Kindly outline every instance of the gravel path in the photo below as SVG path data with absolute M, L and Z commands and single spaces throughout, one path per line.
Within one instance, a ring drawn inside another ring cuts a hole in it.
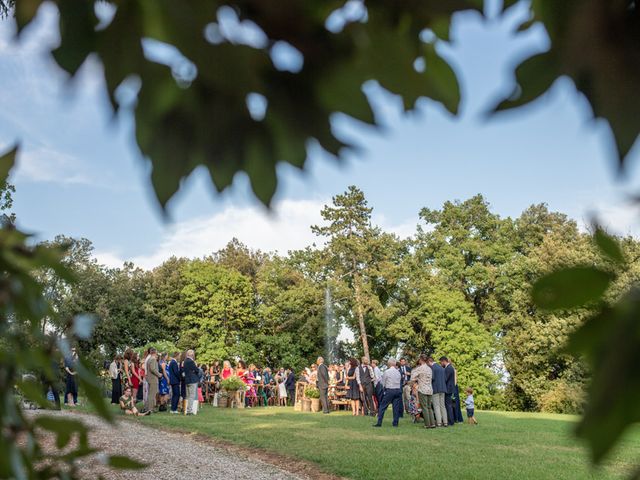
M 101 475 L 106 479 L 165 480 L 201 479 L 250 480 L 301 480 L 305 477 L 297 476 L 256 459 L 243 457 L 213 446 L 184 434 L 161 431 L 141 425 L 136 419 L 118 421 L 114 427 L 94 416 L 74 413 L 47 412 L 47 414 L 69 416 L 81 420 L 91 428 L 90 446 L 102 449 L 106 454 L 125 455 L 150 465 L 143 470 L 133 471 L 108 469 L 101 462 L 100 455 L 91 457 L 83 462 L 81 469 L 84 477 L 94 479 Z

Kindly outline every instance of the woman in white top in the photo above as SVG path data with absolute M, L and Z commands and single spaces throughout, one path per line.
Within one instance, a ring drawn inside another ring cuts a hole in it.
M 280 406 L 286 406 L 287 402 L 287 398 L 288 396 L 285 383 L 286 376 L 279 373 L 276 377 L 276 381 L 278 382 L 278 397 Z

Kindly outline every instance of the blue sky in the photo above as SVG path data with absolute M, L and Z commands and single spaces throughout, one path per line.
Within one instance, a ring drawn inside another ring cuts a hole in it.
M 545 48 L 548 39 L 540 26 L 527 33 L 515 34 L 515 27 L 526 15 L 525 8 L 516 9 L 501 17 L 463 13 L 454 18 L 451 43 L 441 48 L 462 78 L 463 101 L 460 116 L 454 118 L 435 103 L 423 100 L 413 114 L 403 115 L 397 98 L 369 83 L 366 89 L 385 128 L 378 133 L 339 116 L 334 120 L 336 131 L 360 144 L 365 150 L 338 163 L 312 148 L 306 172 L 284 165 L 279 168 L 280 186 L 272 212 L 267 212 L 252 196 L 245 176 L 238 175 L 231 190 L 215 195 L 205 171 L 195 171 L 169 206 L 171 222 L 164 221 L 150 189 L 148 163 L 141 157 L 134 143 L 131 118 L 111 118 L 97 62 L 87 62 L 78 78 L 71 81 L 57 69 L 45 53 L 46 45 L 56 42 L 54 8 L 48 5 L 20 44 L 14 43 L 12 21 L 0 22 L 0 150 L 19 140 L 23 148 L 12 181 L 16 184 L 15 209 L 21 226 L 45 239 L 61 233 L 93 240 L 99 260 L 113 265 L 129 258 L 148 268 L 173 254 L 199 256 L 214 251 L 236 236 L 252 247 L 284 252 L 313 242 L 308 226 L 319 221 L 319 208 L 352 183 L 365 190 L 379 224 L 404 236 L 413 232 L 420 207 L 438 208 L 445 200 L 464 199 L 481 192 L 500 215 L 516 216 L 530 204 L 544 202 L 584 223 L 594 211 L 613 230 L 622 234 L 640 234 L 637 212 L 624 202 L 625 193 L 640 191 L 639 175 L 633 173 L 639 154 L 632 154 L 629 177 L 623 182 L 616 181 L 611 135 L 606 124 L 589 120 L 589 106 L 566 79 L 559 80 L 545 97 L 529 107 L 489 119 L 483 113 L 494 98 L 514 88 L 511 68 L 518 59 Z

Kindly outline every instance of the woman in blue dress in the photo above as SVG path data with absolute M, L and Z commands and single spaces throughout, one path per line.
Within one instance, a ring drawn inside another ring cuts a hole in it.
M 169 387 L 169 377 L 167 367 L 167 353 L 162 353 L 160 357 L 159 370 L 162 375 L 159 380 L 158 389 L 159 394 L 160 398 L 160 402 L 161 410 L 166 410 L 166 404 L 168 401 L 170 392 Z

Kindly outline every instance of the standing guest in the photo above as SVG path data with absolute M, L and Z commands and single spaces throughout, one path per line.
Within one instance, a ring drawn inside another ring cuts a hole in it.
M 431 367 L 427 363 L 428 357 L 423 354 L 419 356 L 418 366 L 412 372 L 410 382 L 417 385 L 417 389 L 419 402 L 422 409 L 422 414 L 424 422 L 424 428 L 436 428 L 436 424 L 433 407 L 432 400 L 433 391 L 432 380 L 433 375 Z
M 445 374 L 444 370 L 440 364 L 436 363 L 432 357 L 428 357 L 427 362 L 432 370 L 432 379 L 433 397 L 432 397 L 435 420 L 438 427 L 446 427 L 448 424 L 447 414 L 445 406 L 445 399 L 446 387 Z
M 121 365 L 120 363 L 121 359 L 121 355 L 116 355 L 111 363 L 109 367 L 109 373 L 112 383 L 112 395 L 111 404 L 118 404 L 119 400 L 122 395 L 121 372 Z
M 474 415 L 474 406 L 473 389 L 468 387 L 465 391 L 467 395 L 465 402 L 466 409 L 468 421 L 469 424 L 477 425 L 478 423 Z
M 178 362 L 179 353 L 175 351 L 168 365 L 169 381 L 171 389 L 171 407 L 170 411 L 173 415 L 178 413 L 178 407 L 180 396 L 180 389 L 181 377 L 180 366 Z
M 327 367 L 324 363 L 323 357 L 318 357 L 317 362 L 317 377 L 316 384 L 320 394 L 320 401 L 322 408 L 324 414 L 330 414 L 328 397 L 329 379 L 329 372 Z
M 453 397 L 454 401 L 454 415 L 456 423 L 462 423 L 464 422 L 461 409 L 461 402 L 459 386 L 458 387 L 457 370 L 454 364 L 450 361 L 451 365 L 454 367 L 455 379 L 455 388 Z
M 273 381 L 273 376 L 269 367 L 265 367 L 262 374 L 262 382 L 265 386 L 270 385 Z
M 142 363 L 142 368 L 144 372 L 143 377 L 143 402 L 146 406 L 148 402 L 148 384 L 146 376 L 148 371 L 148 364 L 151 354 L 151 347 L 145 351 Z
M 140 401 L 144 402 L 145 398 L 144 395 L 144 391 L 145 377 L 146 373 L 144 370 L 143 365 L 139 357 L 136 353 L 136 369 L 138 380 L 138 384 L 137 388 L 138 388 L 135 398 L 136 401 Z
M 338 387 L 344 387 L 345 383 L 344 372 L 344 366 L 342 365 L 336 365 L 335 368 L 335 385 Z
M 400 358 L 400 364 L 399 369 L 401 376 L 403 393 L 402 395 L 404 410 L 404 412 L 407 412 L 411 393 L 411 389 L 409 384 L 408 384 L 411 373 L 411 367 L 407 363 L 406 358 Z
M 445 373 L 445 382 L 446 386 L 445 397 L 445 406 L 447 414 L 448 423 L 449 427 L 455 425 L 455 420 L 453 402 L 452 397 L 455 391 L 455 371 L 453 367 L 446 356 L 442 356 L 439 360 L 442 367 Z
M 331 363 L 328 367 L 329 377 L 329 384 L 333 386 L 336 382 L 336 366 L 332 364 Z
M 374 392 L 375 398 L 377 405 L 378 410 L 379 408 L 383 394 L 383 388 L 381 382 L 382 377 L 382 373 L 379 367 L 379 363 L 376 359 L 372 360 L 372 364 L 374 375 Z
M 375 406 L 373 401 L 374 387 L 374 374 L 373 369 L 369 364 L 369 359 L 363 356 L 361 359 L 361 364 L 356 370 L 356 380 L 358 384 L 364 415 L 374 416 Z
M 278 387 L 278 401 L 279 405 L 283 407 L 287 405 L 287 400 L 288 394 L 286 386 L 286 382 L 287 378 L 285 370 L 280 368 L 280 372 L 276 376 L 276 380 Z
M 220 363 L 219 361 L 215 361 L 210 367 L 209 372 L 210 379 L 215 382 L 219 382 L 221 373 Z
M 169 387 L 170 383 L 169 378 L 169 374 L 167 368 L 167 354 L 165 353 L 160 354 L 159 369 L 161 376 L 159 382 L 160 410 L 165 411 L 166 409 L 166 405 L 169 399 Z
M 144 413 L 140 413 L 137 409 L 135 405 L 135 401 L 132 395 L 132 389 L 126 385 L 122 396 L 119 397 L 119 404 L 121 409 L 126 415 L 143 416 L 149 415 L 150 414 L 149 410 Z
M 358 361 L 354 358 L 349 359 L 349 368 L 346 375 L 347 386 L 348 388 L 346 398 L 350 400 L 350 404 L 353 416 L 357 416 L 360 411 L 360 393 L 359 388 L 356 377 L 356 373 L 358 366 Z
M 158 393 L 158 388 L 159 380 L 162 375 L 159 370 L 158 365 L 157 352 L 155 348 L 151 348 L 147 360 L 147 366 L 145 378 L 148 386 L 147 395 L 147 399 L 144 410 L 150 412 L 155 411 L 156 405 L 156 397 Z
M 65 402 L 68 406 L 75 407 L 78 403 L 78 391 L 75 378 L 76 374 L 75 366 L 78 358 L 76 349 L 74 346 L 71 350 L 71 355 L 65 358 L 64 365 L 66 375 L 65 394 Z
M 296 397 L 296 379 L 294 371 L 290 368 L 286 373 L 285 387 L 287 392 L 287 395 L 290 400 L 290 404 L 293 406 L 295 405 Z
M 223 363 L 223 368 L 221 374 L 222 379 L 226 379 L 234 375 L 234 371 L 232 367 L 231 366 L 230 362 L 225 360 Z
M 133 376 L 132 372 L 134 353 L 131 348 L 127 348 L 123 354 L 122 369 L 122 378 L 124 386 L 132 386 L 132 376 Z
M 212 383 L 213 390 L 212 388 L 214 405 L 217 406 L 217 397 L 220 386 L 221 376 L 222 371 L 220 365 L 220 361 L 215 361 L 210 368 L 210 380 Z
M 186 357 L 184 361 L 183 374 L 186 386 L 186 392 L 187 406 L 185 414 L 193 414 L 197 413 L 197 406 L 194 410 L 194 404 L 197 400 L 197 388 L 200 376 L 200 372 L 195 362 L 195 352 L 191 349 L 186 352 Z
M 181 383 L 180 386 L 180 393 L 182 400 L 182 411 L 185 415 L 187 412 L 187 393 L 185 380 L 184 373 L 184 364 L 186 357 L 186 351 L 183 351 L 180 356 L 180 362 L 179 360 L 180 368 Z
M 246 375 L 247 377 L 247 369 L 246 364 L 243 360 L 239 360 L 237 363 L 235 371 L 237 376 L 246 384 L 247 382 Z
M 235 372 L 238 377 L 242 380 L 245 385 L 244 389 L 240 390 L 240 397 L 239 399 L 240 405 L 245 405 L 246 393 L 246 386 L 248 383 L 248 372 L 246 364 L 243 360 L 239 360 L 237 363 Z
M 390 358 L 387 363 L 388 367 L 384 373 L 381 380 L 384 392 L 378 413 L 378 418 L 377 423 L 372 426 L 377 427 L 381 427 L 385 412 L 389 405 L 392 405 L 393 417 L 393 426 L 397 428 L 402 408 L 402 402 L 401 375 L 396 366 L 396 359 Z

